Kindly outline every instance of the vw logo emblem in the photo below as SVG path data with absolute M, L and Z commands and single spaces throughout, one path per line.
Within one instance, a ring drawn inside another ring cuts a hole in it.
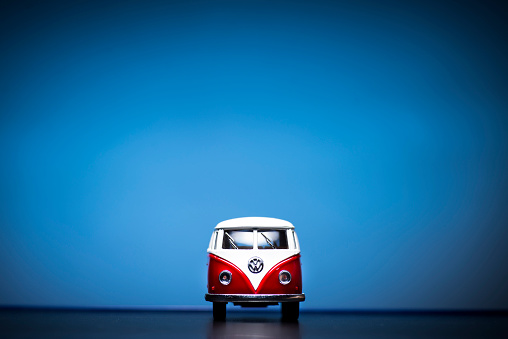
M 249 270 L 253 273 L 258 273 L 262 271 L 264 266 L 263 261 L 261 258 L 257 257 L 252 257 L 249 261 L 248 266 Z

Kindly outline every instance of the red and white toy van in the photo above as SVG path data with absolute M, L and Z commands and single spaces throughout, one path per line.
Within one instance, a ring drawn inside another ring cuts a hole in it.
M 207 252 L 209 253 L 208 276 L 208 293 L 204 295 L 207 301 L 213 302 L 213 315 L 215 320 L 224 320 L 226 316 L 226 306 L 228 302 L 245 307 L 260 307 L 281 304 L 282 318 L 288 320 L 297 320 L 299 315 L 299 302 L 305 301 L 305 296 L 302 292 L 302 283 L 299 242 L 293 226 L 290 222 L 280 219 L 260 217 L 247 217 L 227 220 L 218 224 L 213 232 Z

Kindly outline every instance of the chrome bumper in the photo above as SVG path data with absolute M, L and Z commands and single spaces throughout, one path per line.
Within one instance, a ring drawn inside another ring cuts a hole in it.
M 206 293 L 205 296 L 205 301 L 216 302 L 247 302 L 260 303 L 267 302 L 271 303 L 286 302 L 303 302 L 305 299 L 305 294 L 244 294 L 210 294 Z

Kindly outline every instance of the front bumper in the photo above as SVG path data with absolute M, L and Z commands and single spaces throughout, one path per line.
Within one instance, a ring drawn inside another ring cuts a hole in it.
M 240 294 L 211 294 L 207 293 L 205 296 L 205 301 L 216 302 L 238 302 L 245 303 L 243 302 L 262 303 L 295 302 L 303 302 L 305 299 L 305 294 Z

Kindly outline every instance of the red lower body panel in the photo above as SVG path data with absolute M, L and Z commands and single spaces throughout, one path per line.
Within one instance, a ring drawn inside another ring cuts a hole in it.
M 257 290 L 255 290 L 247 276 L 236 266 L 230 262 L 210 253 L 209 257 L 208 278 L 208 292 L 214 294 L 297 294 L 302 293 L 302 280 L 301 273 L 300 254 L 293 256 L 282 261 L 269 270 L 259 285 Z M 224 286 L 219 280 L 219 274 L 225 270 L 231 271 L 232 277 L 230 284 Z M 291 280 L 288 284 L 284 285 L 279 282 L 279 273 L 283 270 L 288 271 L 291 275 Z

